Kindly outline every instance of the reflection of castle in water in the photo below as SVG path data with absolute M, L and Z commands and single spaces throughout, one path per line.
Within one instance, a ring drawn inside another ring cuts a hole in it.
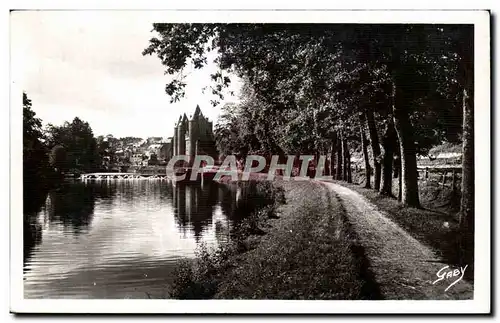
M 203 232 L 208 226 L 212 224 L 213 212 L 215 207 L 218 203 L 218 189 L 215 183 L 208 185 L 176 185 L 172 191 L 172 198 L 174 206 L 174 214 L 182 231 L 186 234 L 186 229 L 191 229 L 197 241 L 201 238 Z
M 44 205 L 31 214 L 25 214 L 24 225 L 24 264 L 28 263 L 36 249 L 42 242 L 42 232 L 53 224 L 55 230 L 77 238 L 89 232 L 96 210 L 110 210 L 117 206 L 122 210 L 130 209 L 134 212 L 140 212 L 141 208 L 155 206 L 172 206 L 174 217 L 178 227 L 178 231 L 189 237 L 194 237 L 198 243 L 204 236 L 212 239 L 213 233 L 218 242 L 227 241 L 230 237 L 231 229 L 254 209 L 259 200 L 256 194 L 254 183 L 246 182 L 224 185 L 213 182 L 206 182 L 202 184 L 178 183 L 174 186 L 171 182 L 125 181 L 110 181 L 108 182 L 78 183 L 68 183 L 48 193 Z M 30 270 L 28 265 L 24 270 Z
M 172 196 L 175 217 L 182 232 L 185 234 L 191 229 L 197 242 L 199 241 L 205 231 L 215 222 L 215 233 L 218 239 L 220 235 L 227 235 L 233 225 L 237 223 L 255 209 L 255 201 L 253 194 L 255 191 L 254 185 L 250 182 L 244 183 L 237 183 L 230 186 L 226 186 L 212 182 L 203 184 L 181 184 L 173 187 Z M 223 215 L 224 219 L 216 218 Z

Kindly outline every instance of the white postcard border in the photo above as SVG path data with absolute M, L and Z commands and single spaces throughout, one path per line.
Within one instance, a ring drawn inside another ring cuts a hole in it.
M 476 181 L 475 192 L 476 219 L 474 300 L 460 301 L 320 301 L 216 300 L 192 301 L 168 300 L 37 300 L 23 298 L 23 281 L 22 258 L 23 251 L 22 202 L 22 160 L 22 108 L 22 92 L 15 80 L 11 79 L 10 116 L 10 163 L 11 203 L 10 210 L 11 304 L 10 308 L 12 312 L 39 313 L 488 313 L 491 309 L 490 300 L 491 254 L 491 196 L 490 181 L 491 177 L 490 126 L 490 19 L 488 11 L 153 11 L 140 11 L 139 15 L 146 14 L 159 21 L 180 22 L 252 22 L 355 23 L 473 23 L 475 27 L 475 174 Z M 15 66 L 11 66 L 11 76 L 16 75 Z

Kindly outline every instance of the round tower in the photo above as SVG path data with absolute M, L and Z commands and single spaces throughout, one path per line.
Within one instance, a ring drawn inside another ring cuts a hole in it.
M 188 125 L 189 123 L 189 142 L 190 142 L 188 155 L 189 153 L 190 163 L 192 164 L 197 153 L 196 144 L 198 137 L 197 120 L 193 119 L 190 119 Z
M 183 124 L 182 124 L 178 126 L 177 133 L 178 147 L 178 151 L 177 155 L 185 155 L 186 151 L 185 150 L 186 146 L 185 139 L 185 128 Z
M 172 150 L 173 156 L 179 155 L 178 154 L 178 128 L 176 125 L 174 128 L 174 135 L 172 141 Z

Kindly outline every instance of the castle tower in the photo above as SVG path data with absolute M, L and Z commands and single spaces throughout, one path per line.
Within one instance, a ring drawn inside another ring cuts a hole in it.
M 188 120 L 186 114 L 184 114 L 178 126 L 178 132 L 177 130 L 178 136 L 178 155 L 185 155 L 186 153 L 186 133 L 188 125 Z
M 194 163 L 194 159 L 197 154 L 207 154 L 215 158 L 216 152 L 213 130 L 213 123 L 204 116 L 198 104 L 194 113 L 188 120 L 187 114 L 183 114 L 179 119 L 174 128 L 174 135 L 172 139 L 172 155 L 187 155 L 190 164 Z
M 167 151 L 167 161 L 169 161 L 171 159 L 174 154 L 174 137 L 170 137 L 166 139 L 168 139 L 168 143 L 169 147 Z
M 176 125 L 174 128 L 174 135 L 172 141 L 172 146 L 173 156 L 179 155 L 178 154 L 178 128 Z
M 214 122 L 210 121 L 208 123 L 208 133 L 210 134 L 211 140 L 213 136 L 213 123 Z
M 193 119 L 189 120 L 189 149 L 188 153 L 190 161 L 193 162 L 194 158 L 197 153 L 196 148 L 196 143 L 198 139 L 198 129 L 197 120 Z
M 182 125 L 179 125 L 177 128 L 177 155 L 183 155 L 185 152 L 185 142 L 183 129 Z
M 196 119 L 200 117 L 203 117 L 203 115 L 199 106 L 200 105 L 197 105 L 193 116 L 193 119 Z
M 193 116 L 189 122 L 189 135 L 190 145 L 189 154 L 191 157 L 192 161 L 194 161 L 194 157 L 198 154 L 198 142 L 202 134 L 201 131 L 201 123 L 204 117 L 198 104 L 197 105 Z

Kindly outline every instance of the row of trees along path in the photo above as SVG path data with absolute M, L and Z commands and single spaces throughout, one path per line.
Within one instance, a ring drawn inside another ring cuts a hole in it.
M 211 75 L 210 89 L 214 95 L 213 105 L 217 105 L 227 92 L 234 75 L 244 80 L 241 103 L 225 105 L 216 130 L 219 149 L 225 154 L 236 153 L 243 157 L 249 154 L 331 154 L 331 161 L 336 160 L 336 178 L 350 181 L 350 151 L 360 147 L 364 157 L 367 187 L 377 190 L 382 194 L 390 194 L 392 187 L 393 159 L 400 161 L 396 166 L 400 173 L 400 203 L 407 207 L 420 207 L 417 177 L 417 155 L 425 155 L 432 146 L 445 142 L 463 144 L 462 192 L 459 218 L 462 229 L 473 232 L 474 187 L 473 160 L 473 27 L 468 25 L 408 24 L 285 24 L 173 24 L 156 23 L 152 26 L 156 34 L 142 55 L 157 55 L 164 67 L 166 74 L 174 76 L 165 88 L 173 103 L 184 97 L 186 84 L 182 70 L 189 66 L 197 70 L 207 66 L 209 58 L 213 58 L 218 70 Z

